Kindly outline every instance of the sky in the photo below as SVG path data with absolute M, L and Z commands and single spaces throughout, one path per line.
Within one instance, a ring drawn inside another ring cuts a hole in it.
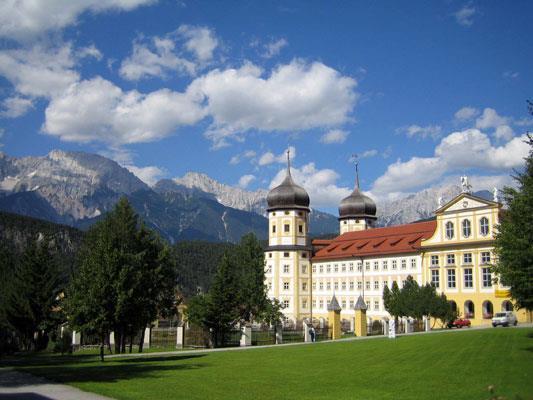
M 310 193 L 312 207 L 331 210 L 354 188 L 353 154 L 357 154 L 362 189 L 376 199 L 392 199 L 430 187 L 459 182 L 459 176 L 467 174 L 474 189 L 490 189 L 512 184 L 511 171 L 522 166 L 529 149 L 524 140 L 526 132 L 533 130 L 533 118 L 528 113 L 526 99 L 533 100 L 533 24 L 533 1 L 520 1 L 278 1 L 76 0 L 5 0 L 0 3 L 0 151 L 15 157 L 44 155 L 54 149 L 97 153 L 113 159 L 152 186 L 158 179 L 179 177 L 190 171 L 204 173 L 222 183 L 250 190 L 269 189 L 280 182 L 286 171 L 286 149 L 290 149 L 293 178 Z

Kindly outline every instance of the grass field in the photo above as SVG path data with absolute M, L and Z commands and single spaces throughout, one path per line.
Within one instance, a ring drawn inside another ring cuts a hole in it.
M 347 341 L 202 354 L 113 359 L 100 364 L 93 356 L 53 357 L 36 357 L 25 359 L 17 368 L 86 390 L 120 399 L 348 399 L 489 399 L 487 387 L 494 384 L 497 393 L 510 400 L 516 398 L 533 399 L 533 328 L 497 328 L 399 337 L 395 340 L 381 339 Z

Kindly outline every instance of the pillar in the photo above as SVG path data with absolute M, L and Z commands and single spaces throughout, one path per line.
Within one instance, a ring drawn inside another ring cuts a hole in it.
M 356 318 L 352 317 L 350 319 L 350 330 L 351 332 L 355 332 L 355 319 Z
M 361 295 L 360 295 L 354 307 L 355 313 L 355 328 L 354 332 L 356 336 L 367 336 L 367 323 L 366 312 L 367 308 L 364 300 Z
M 251 346 L 252 344 L 252 330 L 251 326 L 247 325 L 245 325 L 241 327 L 241 331 L 240 346 L 242 347 L 247 346 Z
M 424 327 L 426 332 L 429 332 L 431 329 L 431 319 L 427 317 L 424 317 Z
M 382 322 L 383 331 L 383 335 L 387 335 L 388 333 L 389 325 L 389 321 L 385 319 L 383 319 Z
M 145 330 L 143 342 L 143 348 L 147 349 L 150 348 L 151 340 L 151 328 L 147 327 L 146 326 Z
M 81 343 L 81 333 L 76 331 L 73 331 L 72 334 L 72 346 L 75 348 L 79 347 Z
M 341 308 L 334 294 L 327 308 L 328 312 L 329 327 L 332 331 L 331 336 L 332 340 L 336 340 L 341 338 L 341 320 L 340 318 Z
M 283 342 L 282 327 L 281 325 L 277 325 L 275 329 L 276 343 L 277 344 L 282 344 Z
M 183 348 L 184 346 L 184 339 L 185 329 L 184 325 L 180 325 L 175 329 L 177 329 L 176 348 Z

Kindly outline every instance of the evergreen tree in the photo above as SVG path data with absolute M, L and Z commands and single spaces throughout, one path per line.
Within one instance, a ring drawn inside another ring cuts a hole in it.
M 126 339 L 130 337 L 130 352 L 133 336 L 157 318 L 158 314 L 167 315 L 175 309 L 175 284 L 176 280 L 175 267 L 169 248 L 161 241 L 157 235 L 138 222 L 138 217 L 126 199 L 122 198 L 117 204 L 114 210 L 90 229 L 83 244 L 79 259 L 79 271 L 73 279 L 67 294 L 67 306 L 72 326 L 82 331 L 96 333 L 100 339 L 100 351 L 102 361 L 105 342 L 111 331 L 115 333 L 115 351 L 120 353 L 125 351 Z
M 28 350 L 41 350 L 47 347 L 50 334 L 63 322 L 64 318 L 62 311 L 59 305 L 60 297 L 66 283 L 66 277 L 62 274 L 55 256 L 49 249 L 50 243 L 45 239 L 37 241 L 31 241 L 22 256 L 21 260 L 16 265 L 12 282 L 12 287 L 7 302 L 7 319 L 12 327 L 16 330 L 20 337 L 24 348 Z
M 527 143 L 530 147 L 529 155 L 526 159 L 524 171 L 518 173 L 514 178 L 518 184 L 518 188 L 505 187 L 503 191 L 503 200 L 509 207 L 502 216 L 496 237 L 495 250 L 497 257 L 497 262 L 492 268 L 499 278 L 502 284 L 510 287 L 511 296 L 517 308 L 524 308 L 533 312 L 533 184 L 533 137 L 528 135 Z

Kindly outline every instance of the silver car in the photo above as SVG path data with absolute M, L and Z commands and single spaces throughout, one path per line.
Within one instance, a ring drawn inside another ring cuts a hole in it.
M 517 319 L 513 312 L 511 311 L 503 311 L 505 312 L 500 312 L 496 313 L 492 319 L 492 326 L 495 327 L 499 325 L 503 325 L 501 326 L 506 327 L 512 325 L 516 326 L 517 324 Z

